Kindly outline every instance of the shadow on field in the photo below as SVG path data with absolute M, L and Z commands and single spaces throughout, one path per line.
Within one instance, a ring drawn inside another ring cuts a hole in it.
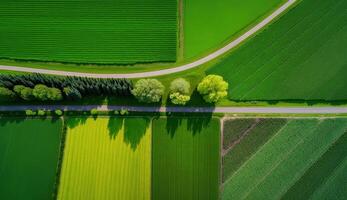
M 114 117 L 110 117 L 108 123 L 108 127 L 110 139 L 115 139 L 117 135 L 122 128 L 124 123 L 124 118 Z
M 212 118 L 212 113 L 186 113 L 184 114 L 178 113 L 167 116 L 167 120 L 166 127 L 167 133 L 169 133 L 171 137 L 175 137 L 174 136 L 179 126 L 182 126 L 183 121 L 186 120 L 186 129 L 192 133 L 194 135 L 200 133 L 203 129 L 209 125 Z
M 130 144 L 132 150 L 135 151 L 140 142 L 142 137 L 145 135 L 148 128 L 150 124 L 150 119 L 148 118 L 141 118 L 143 119 L 137 118 L 127 118 L 125 119 L 124 120 L 124 141 L 126 144 Z
M 70 117 L 68 118 L 67 118 L 66 122 L 66 126 L 71 129 L 72 129 L 80 125 L 81 125 L 85 124 L 88 118 L 89 117 Z
M 60 120 L 60 118 L 59 117 L 55 117 L 39 116 L 27 117 L 29 116 L 11 116 L 7 117 L 7 116 L 5 117 L 0 117 L 0 127 L 3 126 L 5 126 L 7 124 L 11 124 L 15 123 L 17 124 L 30 120 L 42 120 L 40 121 L 55 123 L 55 122 Z

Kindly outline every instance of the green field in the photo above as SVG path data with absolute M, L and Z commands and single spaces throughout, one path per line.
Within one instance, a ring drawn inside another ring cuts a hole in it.
M 171 117 L 167 118 L 161 118 L 154 120 L 153 125 L 152 180 L 152 199 L 155 200 L 187 200 L 196 199 L 203 200 L 205 199 L 214 200 L 218 199 L 219 193 L 219 144 L 220 140 L 219 127 L 219 120 L 211 118 L 182 118 Z
M 346 77 L 347 73 L 347 58 L 346 54 L 347 48 L 347 11 L 347 1 L 343 0 L 303 0 L 294 8 L 262 32 L 233 52 L 220 62 L 207 71 L 208 73 L 221 74 L 229 83 L 229 99 L 236 100 L 347 100 L 347 81 Z
M 4 118 L 0 118 L 0 123 L 0 199 L 16 200 L 27 199 L 51 199 L 54 191 L 58 161 L 62 126 L 62 121 L 58 120 L 52 121 L 47 119 Z
M 121 0 L 109 1 L 83 0 L 79 1 L 61 0 L 19 0 L 15 1 L 3 0 L 0 3 L 0 58 L 4 58 L 37 61 L 51 61 L 76 63 L 115 64 L 127 64 L 151 62 L 174 62 L 176 58 L 177 24 L 177 0 Z
M 61 174 L 58 198 L 63 200 L 88 199 L 116 199 L 139 200 L 149 200 L 151 187 L 151 137 L 150 120 L 145 118 L 99 118 L 95 119 L 91 118 L 72 118 L 67 121 L 68 129 Z
M 317 119 L 282 119 L 258 119 L 256 124 L 244 138 L 224 155 L 223 162 L 223 172 L 224 178 L 222 199 L 264 199 L 268 200 L 273 199 L 342 199 L 346 197 L 347 185 L 346 179 L 347 175 L 347 118 Z M 229 128 L 224 134 L 232 134 Z
M 265 15 L 281 4 L 285 0 L 268 0 L 264 1 L 254 0 L 218 0 L 214 1 L 204 0 L 188 0 L 184 2 L 184 58 L 191 58 L 202 54 L 217 48 L 222 44 L 226 42 L 257 21 Z

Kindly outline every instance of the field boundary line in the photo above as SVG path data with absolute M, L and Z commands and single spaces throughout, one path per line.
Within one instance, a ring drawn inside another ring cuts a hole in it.
M 69 76 L 85 77 L 96 78 L 137 78 L 150 77 L 170 74 L 185 71 L 190 69 L 195 68 L 212 60 L 226 53 L 230 50 L 239 45 L 244 41 L 249 38 L 255 34 L 260 30 L 270 23 L 276 18 L 297 2 L 297 0 L 289 0 L 263 20 L 257 24 L 252 28 L 245 33 L 229 43 L 225 46 L 219 49 L 204 57 L 190 63 L 186 64 L 173 68 L 154 71 L 137 73 L 119 74 L 101 74 L 89 73 L 77 72 L 65 71 L 42 69 L 32 68 L 26 67 L 10 66 L 0 65 L 0 70 L 15 71 L 21 72 L 38 73 L 54 75 Z

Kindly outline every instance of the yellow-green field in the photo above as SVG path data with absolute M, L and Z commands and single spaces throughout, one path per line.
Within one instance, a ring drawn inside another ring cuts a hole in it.
M 150 199 L 151 183 L 151 139 L 150 120 L 145 118 L 99 118 L 95 119 L 91 118 L 82 119 L 73 118 L 68 120 L 68 127 L 58 195 L 58 199 L 70 200 L 81 199 L 100 199 L 104 200 L 109 199 L 140 200 Z

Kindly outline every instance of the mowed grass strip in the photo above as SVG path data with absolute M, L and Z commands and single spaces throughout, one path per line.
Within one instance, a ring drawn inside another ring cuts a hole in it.
M 190 58 L 195 57 L 217 48 L 224 43 L 244 30 L 284 2 L 286 0 L 269 0 L 265 1 L 251 0 L 218 0 L 214 1 L 204 0 L 188 0 L 184 2 L 184 58 Z
M 61 135 L 62 135 L 62 121 L 58 119 L 53 121 L 49 119 L 37 119 L 15 118 L 0 118 L 0 199 L 51 199 L 54 191 L 54 186 L 56 179 L 56 174 L 59 156 Z
M 0 58 L 5 58 L 27 60 L 50 61 L 93 64 L 127 64 L 151 62 L 172 62 L 176 60 L 177 22 L 177 0 L 117 0 L 113 1 L 101 0 L 83 0 L 79 1 L 61 0 L 56 1 L 48 0 L 37 1 L 19 0 L 14 1 L 4 0 L 0 2 Z
M 149 119 L 145 118 L 88 118 L 85 120 L 81 118 L 81 123 L 76 125 L 77 119 L 71 119 L 71 126 L 68 130 L 60 181 L 58 199 L 66 200 L 83 199 L 101 199 L 105 200 L 110 199 L 145 200 L 150 200 L 151 170 L 151 132 Z
M 180 118 L 171 117 L 166 118 L 160 118 L 153 121 L 153 126 L 152 183 L 152 200 L 178 200 L 176 199 L 184 200 L 198 199 L 203 200 L 214 200 L 218 199 L 219 187 L 219 166 L 220 156 L 219 152 L 220 148 L 220 134 L 219 119 L 187 117 Z
M 246 101 L 251 100 L 323 100 L 331 101 L 347 99 L 347 79 L 345 78 L 347 73 L 347 57 L 344 55 L 347 50 L 347 15 L 346 11 L 347 7 L 347 1 L 343 0 L 303 0 L 295 7 L 266 29 L 237 49 L 220 62 L 209 69 L 208 73 L 222 75 L 229 83 L 229 99 Z
M 327 119 L 323 120 L 313 119 L 296 119 L 291 121 L 284 126 L 269 140 L 248 160 L 225 182 L 224 186 L 223 199 L 277 199 L 284 195 L 315 163 L 319 161 L 324 154 L 345 134 L 347 127 L 347 119 Z M 325 176 L 322 170 L 322 176 Z

